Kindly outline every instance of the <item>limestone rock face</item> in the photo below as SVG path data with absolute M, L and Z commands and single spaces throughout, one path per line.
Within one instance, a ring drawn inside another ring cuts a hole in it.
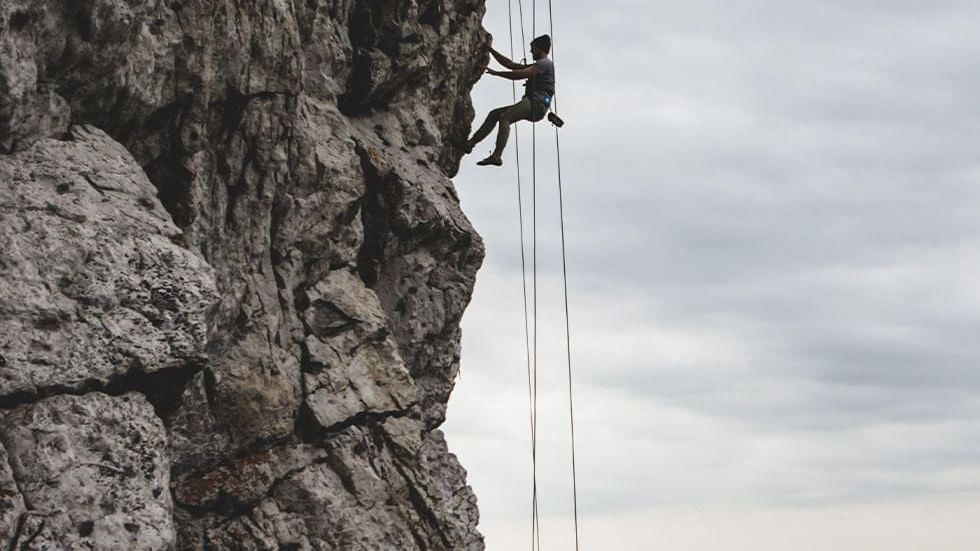
M 21 545 L 29 542 L 31 548 L 156 549 L 170 549 L 174 541 L 171 497 L 168 490 L 170 476 L 166 434 L 161 420 L 141 393 L 129 393 L 115 398 L 97 391 L 78 396 L 62 394 L 14 409 L 0 421 L 0 437 L 9 455 L 9 461 L 27 506 L 18 540 Z
M 74 127 L 66 141 L 44 140 L 14 155 L 0 155 L 0 260 L 0 321 L 4 329 L 0 337 L 0 397 L 8 403 L 40 395 L 105 387 L 128 376 L 149 375 L 204 361 L 207 338 L 207 315 L 217 298 L 212 270 L 200 256 L 171 242 L 180 233 L 155 196 L 155 189 L 125 148 L 94 127 Z
M 22 548 L 173 549 L 482 549 L 475 498 L 438 428 L 459 367 L 459 324 L 484 253 L 481 240 L 461 211 L 452 183 L 473 114 L 468 92 L 484 67 L 483 0 L 80 0 L 0 0 L 0 443 L 0 545 Z

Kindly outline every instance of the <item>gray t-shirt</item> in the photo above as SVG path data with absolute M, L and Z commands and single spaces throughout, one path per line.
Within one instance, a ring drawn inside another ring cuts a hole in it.
M 525 97 L 532 97 L 543 101 L 546 95 L 549 99 L 555 95 L 555 75 L 554 66 L 552 60 L 547 58 L 543 58 L 534 62 L 535 76 L 529 78 L 525 84 L 526 89 L 525 93 Z

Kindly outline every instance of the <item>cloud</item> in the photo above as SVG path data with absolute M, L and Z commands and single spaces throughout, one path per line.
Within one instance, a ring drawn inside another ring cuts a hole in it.
M 655 519 L 654 509 L 712 505 L 718 514 L 741 518 L 753 507 L 792 517 L 796 507 L 822 507 L 828 519 L 857 504 L 898 522 L 915 522 L 904 500 L 932 500 L 951 511 L 962 493 L 980 494 L 976 419 L 980 417 L 980 350 L 974 343 L 980 331 L 980 231 L 978 227 L 980 161 L 976 154 L 980 77 L 973 68 L 979 43 L 970 27 L 980 14 L 980 5 L 968 2 L 716 2 L 562 2 L 555 36 L 559 86 L 558 105 L 568 124 L 561 130 L 564 198 L 580 444 L 581 506 L 596 524 L 605 515 Z M 513 143 L 504 169 L 490 170 L 465 165 L 456 180 L 465 209 L 487 241 L 488 258 L 464 325 L 463 378 L 452 400 L 446 432 L 471 474 L 488 528 L 504 526 L 525 512 L 528 475 L 526 382 Z M 559 228 L 553 130 L 537 125 L 538 173 L 522 172 L 524 220 L 530 230 L 532 181 L 537 188 L 541 439 L 543 507 L 557 518 L 570 513 Z M 480 115 L 511 97 L 509 84 L 485 79 L 474 94 Z M 825 549 L 916 549 L 913 540 L 865 545 L 856 525 Z M 506 6 L 491 5 L 487 23 L 501 42 Z M 529 126 L 519 125 L 523 161 L 531 158 Z M 703 542 L 676 549 L 714 549 Z M 784 549 L 773 542 L 753 549 Z

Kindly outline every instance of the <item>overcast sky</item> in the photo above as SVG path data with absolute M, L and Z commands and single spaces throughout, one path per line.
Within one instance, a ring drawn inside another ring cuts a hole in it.
M 974 1 L 848 0 L 613 1 L 555 1 L 558 107 L 567 124 L 561 131 L 565 197 L 583 549 L 598 550 L 751 551 L 973 551 L 980 548 L 980 183 L 980 33 L 980 3 Z M 488 254 L 464 323 L 462 372 L 444 428 L 480 499 L 482 529 L 490 551 L 529 548 L 530 450 L 513 133 L 503 169 L 472 166 L 490 150 L 492 138 L 477 147 L 455 180 L 465 209 L 486 241 Z M 538 124 L 539 366 L 539 459 L 544 549 L 571 549 L 570 473 L 553 130 Z M 473 93 L 479 116 L 511 99 L 510 84 L 487 75 Z M 507 50 L 507 2 L 489 2 L 485 24 L 499 49 Z M 519 124 L 523 161 L 530 159 L 530 125 Z M 538 2 L 538 33 L 547 31 L 547 3 Z M 530 165 L 524 164 L 525 206 L 530 207 Z

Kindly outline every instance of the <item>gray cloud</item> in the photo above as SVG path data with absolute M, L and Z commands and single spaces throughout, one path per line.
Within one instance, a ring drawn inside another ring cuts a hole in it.
M 733 514 L 752 506 L 778 511 L 805 505 L 836 507 L 863 502 L 905 523 L 897 499 L 939 499 L 952 504 L 964 492 L 980 493 L 979 370 L 980 298 L 979 160 L 975 150 L 980 127 L 980 74 L 976 70 L 978 4 L 970 2 L 717 2 L 565 2 L 555 6 L 560 111 L 569 123 L 561 132 L 579 407 L 583 509 L 595 519 L 606 513 L 639 515 L 666 508 L 712 504 Z M 514 169 L 478 170 L 469 157 L 456 181 L 465 208 L 486 239 L 489 256 L 464 326 L 463 377 L 452 403 L 447 431 L 481 498 L 486 526 L 500 527 L 525 511 L 527 413 Z M 542 477 L 545 510 L 560 517 L 568 512 L 563 400 L 560 264 L 552 130 L 537 126 L 542 419 L 548 436 L 541 446 L 550 467 Z M 486 79 L 475 92 L 479 115 L 510 97 L 510 86 Z M 493 5 L 487 21 L 499 44 L 506 42 L 505 7 Z M 528 125 L 520 126 L 523 160 L 530 158 Z M 525 208 L 530 209 L 531 169 L 524 165 Z M 647 549 L 639 536 L 622 549 Z M 867 549 L 914 549 L 891 544 Z M 490 544 L 508 539 L 490 532 Z M 548 22 L 542 10 L 538 32 Z

